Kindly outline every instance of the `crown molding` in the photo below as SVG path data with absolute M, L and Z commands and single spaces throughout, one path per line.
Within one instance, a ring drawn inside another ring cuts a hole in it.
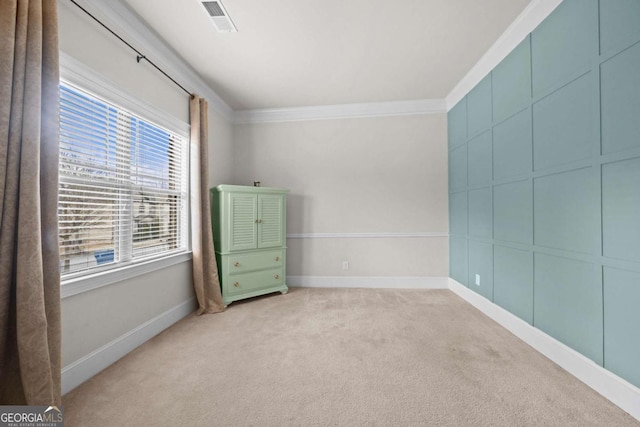
M 105 1 L 101 0 L 83 0 L 89 11 L 113 30 L 148 57 L 162 69 L 190 90 L 206 98 L 211 109 L 215 111 L 231 122 L 235 113 L 210 86 L 201 78 L 199 74 L 174 51 L 154 32 L 127 6 L 120 0 Z M 70 3 L 70 7 L 76 7 Z
M 278 122 L 335 119 L 392 116 L 447 113 L 445 99 L 424 99 L 420 100 L 396 101 L 368 103 L 310 106 L 287 108 L 257 109 L 236 111 L 234 115 L 234 123 L 240 124 L 251 123 Z
M 322 288 L 350 288 L 389 289 L 448 289 L 449 277 L 425 276 L 416 276 L 386 277 L 375 276 L 371 277 L 367 276 L 289 276 L 286 277 L 288 286 L 293 287 Z
M 532 0 L 523 11 L 471 69 L 458 83 L 451 91 L 446 98 L 447 111 L 452 108 L 472 89 L 487 75 L 530 33 L 563 1 L 561 0 Z

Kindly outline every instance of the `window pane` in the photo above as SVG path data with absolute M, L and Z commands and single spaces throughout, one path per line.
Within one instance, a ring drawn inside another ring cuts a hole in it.
M 117 111 L 106 104 L 65 86 L 61 86 L 60 145 L 60 173 L 68 176 L 81 177 L 89 177 L 93 179 L 112 179 L 116 177 L 116 167 L 118 155 L 116 146 Z
M 85 270 L 100 265 L 114 262 L 115 246 L 115 237 L 119 207 L 117 202 L 118 196 L 118 191 L 112 188 L 101 188 L 93 185 L 61 183 L 58 206 L 61 268 L 61 273 L 70 273 Z
M 187 149 L 185 140 L 116 106 L 66 84 L 61 84 L 59 217 L 60 225 L 61 273 L 66 274 L 116 267 L 139 259 L 186 250 L 186 241 L 183 237 L 187 228 L 186 204 L 187 188 Z

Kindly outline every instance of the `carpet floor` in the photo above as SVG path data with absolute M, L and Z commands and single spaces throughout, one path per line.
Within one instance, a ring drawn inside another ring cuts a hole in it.
M 287 295 L 277 294 L 231 304 L 223 314 L 187 317 L 63 397 L 66 427 L 81 426 L 540 426 L 636 426 L 640 425 L 630 416 L 448 290 L 330 289 L 293 288 Z

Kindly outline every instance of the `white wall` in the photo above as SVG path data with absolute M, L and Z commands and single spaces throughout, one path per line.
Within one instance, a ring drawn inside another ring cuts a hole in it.
M 291 190 L 288 197 L 287 234 L 331 233 L 447 233 L 448 227 L 446 115 L 442 114 L 267 123 L 237 124 L 234 129 L 234 183 L 251 185 L 254 180 L 260 180 L 263 186 L 285 187 Z M 331 238 L 288 238 L 287 275 L 292 276 L 338 276 L 439 277 L 448 276 L 448 237 L 381 238 L 355 238 L 344 236 Z M 342 270 L 343 260 L 349 261 L 349 270 Z
M 208 137 L 209 141 L 209 183 L 211 187 L 221 184 L 227 184 L 231 181 L 233 169 L 233 127 L 232 123 L 209 108 L 209 133 Z
M 79 294 L 64 298 L 62 302 L 62 343 L 63 365 L 68 366 L 169 310 L 194 298 L 191 277 L 191 265 L 190 260 L 155 272 Z M 104 78 L 110 80 L 123 90 L 183 121 L 188 123 L 188 96 L 143 60 L 139 65 L 134 53 L 67 1 L 59 1 L 60 50 L 98 73 Z M 210 108 L 209 113 L 210 157 L 209 161 L 211 185 L 229 181 L 231 170 L 232 128 L 229 122 Z M 190 81 L 180 81 L 182 85 L 190 89 Z M 145 46 L 137 45 L 139 49 L 145 52 Z

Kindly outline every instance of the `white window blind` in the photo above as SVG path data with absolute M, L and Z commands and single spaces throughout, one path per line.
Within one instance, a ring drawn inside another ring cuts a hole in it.
M 74 276 L 117 267 L 187 250 L 188 145 L 186 139 L 112 104 L 63 82 L 60 88 L 61 107 L 60 120 L 59 216 L 61 272 L 63 276 Z

